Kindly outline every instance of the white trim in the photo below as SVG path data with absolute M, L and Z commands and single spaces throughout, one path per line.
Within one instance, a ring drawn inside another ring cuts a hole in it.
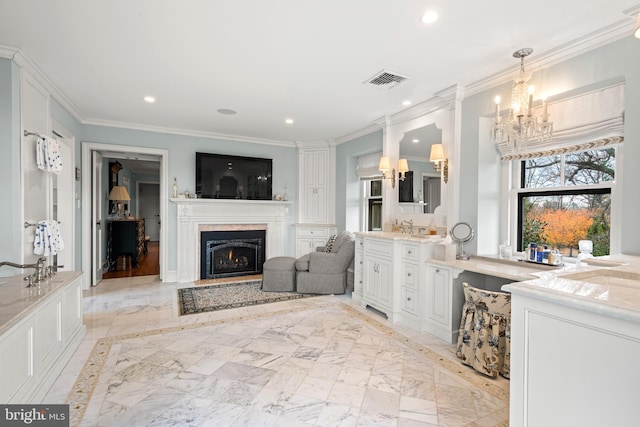
M 65 249 L 71 252 L 72 265 L 66 265 L 64 269 L 71 270 L 76 270 L 76 226 L 77 192 L 77 186 L 75 178 L 76 152 L 76 138 L 73 132 L 68 129 L 56 120 L 52 119 L 51 131 L 61 135 L 63 138 L 58 140 L 62 143 L 66 143 L 64 141 L 70 141 L 70 147 L 71 159 L 65 159 L 66 167 L 69 168 L 73 168 L 73 182 L 72 186 L 74 205 L 71 211 L 71 218 L 72 218 L 70 231 L 71 237 L 71 242 L 67 242 Z
M 91 125 L 127 129 L 167 134 L 197 137 L 212 139 L 218 139 L 228 141 L 234 141 L 285 147 L 296 147 L 296 143 L 293 141 L 277 140 L 219 133 L 213 132 L 198 131 L 186 129 L 174 128 L 123 122 L 111 121 L 89 118 L 81 122 L 86 125 Z
M 99 143 L 83 141 L 81 144 L 82 148 L 82 203 L 84 207 L 82 214 L 82 263 L 84 279 L 84 288 L 88 289 L 91 283 L 91 251 L 87 249 L 91 247 L 91 209 L 86 207 L 91 206 L 91 152 L 96 151 L 118 151 L 128 153 L 139 153 L 159 156 L 161 165 L 159 182 L 160 188 L 160 217 L 161 221 L 160 240 L 160 278 L 165 282 L 169 281 L 167 244 L 168 246 L 168 193 L 167 189 L 168 177 L 168 150 L 151 148 Z M 174 271 L 171 277 L 175 277 Z

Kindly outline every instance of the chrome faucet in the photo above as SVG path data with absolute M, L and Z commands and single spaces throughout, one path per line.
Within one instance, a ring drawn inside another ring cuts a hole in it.
M 28 284 L 27 287 L 31 287 L 35 284 L 39 284 L 44 281 L 45 273 L 45 265 L 46 257 L 40 257 L 35 264 L 18 264 L 6 261 L 0 263 L 0 267 L 5 265 L 13 267 L 22 269 L 29 268 L 34 268 L 35 270 L 34 274 L 26 276 L 24 280 L 28 280 Z

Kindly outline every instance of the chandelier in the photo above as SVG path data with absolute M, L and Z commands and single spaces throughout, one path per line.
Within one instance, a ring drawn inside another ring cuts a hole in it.
M 512 89 L 511 107 L 507 116 L 500 117 L 500 96 L 496 96 L 495 100 L 496 106 L 496 112 L 493 136 L 496 143 L 501 146 L 505 146 L 510 151 L 523 151 L 529 142 L 545 142 L 550 140 L 553 129 L 553 124 L 549 119 L 546 98 L 542 102 L 542 112 L 539 116 L 534 114 L 533 101 L 534 87 L 531 83 L 531 74 L 524 71 L 524 59 L 534 51 L 530 48 L 522 48 L 513 53 L 513 57 L 520 59 L 520 74 L 515 78 Z

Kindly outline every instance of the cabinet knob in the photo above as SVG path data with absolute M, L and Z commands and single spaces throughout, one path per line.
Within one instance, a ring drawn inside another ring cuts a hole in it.
M 410 277 L 413 275 L 410 273 L 408 273 L 407 276 Z
M 437 269 L 435 270 L 437 274 L 438 273 L 440 272 L 440 269 Z
M 407 301 L 411 301 L 411 298 L 409 297 L 407 297 Z
M 363 263 L 364 262 L 360 261 L 359 264 L 362 265 Z
M 410 251 L 409 249 L 408 254 L 411 255 L 412 253 L 411 249 Z

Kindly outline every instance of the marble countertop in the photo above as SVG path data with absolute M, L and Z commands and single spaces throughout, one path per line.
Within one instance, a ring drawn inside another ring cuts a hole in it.
M 48 300 L 56 295 L 69 283 L 82 274 L 78 271 L 60 272 L 50 278 L 47 278 L 43 283 L 28 288 L 27 283 L 24 279 L 25 275 L 6 277 L 0 277 L 0 335 L 3 334 L 27 315 L 33 312 L 34 307 Z
M 427 262 L 434 264 L 451 267 L 462 270 L 474 272 L 496 277 L 504 278 L 516 281 L 521 281 L 535 278 L 537 274 L 552 271 L 558 272 L 563 271 L 572 271 L 572 267 L 568 266 L 564 267 L 555 267 L 542 264 L 529 263 L 512 260 L 504 260 L 497 257 L 473 256 L 468 260 L 456 260 L 448 261 L 433 259 L 428 259 Z
M 501 288 L 515 295 L 522 295 L 563 305 L 581 310 L 640 323 L 640 256 L 620 255 L 609 256 L 597 258 L 589 265 L 566 270 L 548 271 L 536 274 L 537 278 L 505 285 Z M 613 263 L 625 263 L 617 266 Z

